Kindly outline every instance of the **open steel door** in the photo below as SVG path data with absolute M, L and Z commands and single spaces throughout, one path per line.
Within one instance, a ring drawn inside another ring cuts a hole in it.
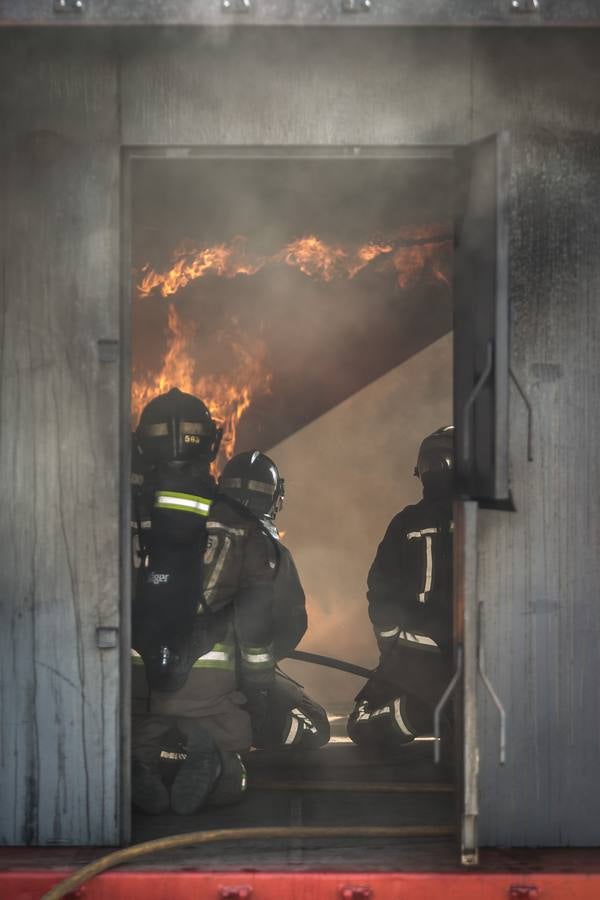
M 477 691 L 484 686 L 501 715 L 501 757 L 504 752 L 504 711 L 486 675 L 479 640 L 482 607 L 477 592 L 477 511 L 479 506 L 512 509 L 508 469 L 509 334 L 507 197 L 509 169 L 509 135 L 502 133 L 456 150 L 456 204 L 454 302 L 454 411 L 458 499 L 455 505 L 454 578 L 455 613 L 456 683 L 462 686 L 457 702 L 460 765 L 459 780 L 461 795 L 461 858 L 464 865 L 476 864 L 478 855 L 477 825 L 479 756 L 477 718 Z
M 507 203 L 509 160 L 509 135 L 504 132 L 456 150 L 456 198 L 454 304 L 454 420 L 456 431 L 457 476 L 459 493 L 464 498 L 479 500 L 480 505 L 505 508 L 511 505 L 508 475 L 509 319 L 508 310 L 508 242 Z

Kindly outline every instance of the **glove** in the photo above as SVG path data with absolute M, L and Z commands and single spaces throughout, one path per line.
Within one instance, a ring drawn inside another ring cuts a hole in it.
M 254 740 L 260 742 L 261 736 L 266 729 L 268 718 L 268 692 L 265 688 L 246 687 L 243 688 L 247 699 L 246 708 L 250 716 L 253 736 Z

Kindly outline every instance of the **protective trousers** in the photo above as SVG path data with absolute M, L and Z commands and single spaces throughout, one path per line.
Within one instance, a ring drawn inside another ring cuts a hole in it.
M 415 736 L 431 734 L 433 730 L 433 712 L 448 683 L 450 676 L 450 655 L 437 648 L 429 648 L 407 640 L 399 642 L 384 655 L 375 675 L 369 681 L 358 695 L 347 725 L 348 734 L 354 743 L 364 746 L 392 749 L 414 740 Z
M 328 743 L 330 736 L 330 727 L 326 710 L 306 695 L 301 686 L 279 670 L 276 670 L 274 683 L 269 690 L 266 721 L 259 734 L 255 735 L 254 744 L 258 749 L 296 749 L 301 748 L 316 749 Z
M 190 672 L 184 686 L 179 691 L 163 692 L 148 689 L 141 659 L 134 656 L 132 670 L 132 756 L 150 764 L 158 763 L 162 749 L 171 748 L 179 742 L 193 741 L 199 727 L 209 733 L 222 751 L 241 751 L 251 746 L 250 718 L 243 706 L 245 698 L 237 689 L 236 681 L 234 649 L 231 644 L 214 644 L 212 649 L 197 660 Z

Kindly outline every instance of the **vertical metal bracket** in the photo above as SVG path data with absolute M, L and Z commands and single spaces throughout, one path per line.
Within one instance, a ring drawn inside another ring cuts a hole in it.
M 511 367 L 509 367 L 509 375 L 524 403 L 526 407 L 528 416 L 527 450 L 527 457 L 528 461 L 533 461 L 533 409 L 530 401 Z
M 485 666 L 483 636 L 483 602 L 479 600 L 478 645 L 478 672 L 499 714 L 500 725 L 499 746 L 499 764 L 504 765 L 506 758 L 506 711 L 497 694 L 485 670 Z
M 440 742 L 441 734 L 440 722 L 442 712 L 456 688 L 462 674 L 463 658 L 463 650 L 462 645 L 458 645 L 456 649 L 456 668 L 451 680 L 446 688 L 434 710 L 434 736 L 436 739 L 434 746 L 434 763 L 439 764 L 441 756 Z
M 478 676 L 478 614 L 477 591 L 478 552 L 477 543 L 478 517 L 478 505 L 476 501 L 463 501 L 455 505 L 455 601 L 458 607 L 457 630 L 463 645 L 463 665 L 462 694 L 460 706 L 460 721 L 462 725 L 462 755 L 460 771 L 461 809 L 461 861 L 463 865 L 476 865 L 478 860 L 479 773 L 478 716 L 477 690 Z

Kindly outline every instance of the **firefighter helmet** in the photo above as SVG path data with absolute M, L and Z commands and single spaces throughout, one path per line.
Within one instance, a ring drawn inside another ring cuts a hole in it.
M 454 468 L 454 426 L 450 425 L 439 428 L 423 440 L 420 446 L 414 474 L 422 480 L 424 475 L 431 473 L 440 473 L 444 475 L 452 475 Z
M 217 455 L 222 435 L 222 429 L 215 424 L 205 404 L 198 398 L 190 394 L 181 392 L 178 388 L 173 388 L 167 393 L 157 396 L 146 405 L 142 412 L 136 434 L 137 442 L 145 460 L 151 464 L 169 461 L 185 461 L 200 460 L 211 463 Z
M 273 520 L 282 506 L 284 497 L 284 480 L 280 475 L 276 465 L 269 457 L 257 450 L 237 454 L 227 463 L 219 481 L 219 489 L 228 496 L 245 506 L 258 517 L 266 516 Z

